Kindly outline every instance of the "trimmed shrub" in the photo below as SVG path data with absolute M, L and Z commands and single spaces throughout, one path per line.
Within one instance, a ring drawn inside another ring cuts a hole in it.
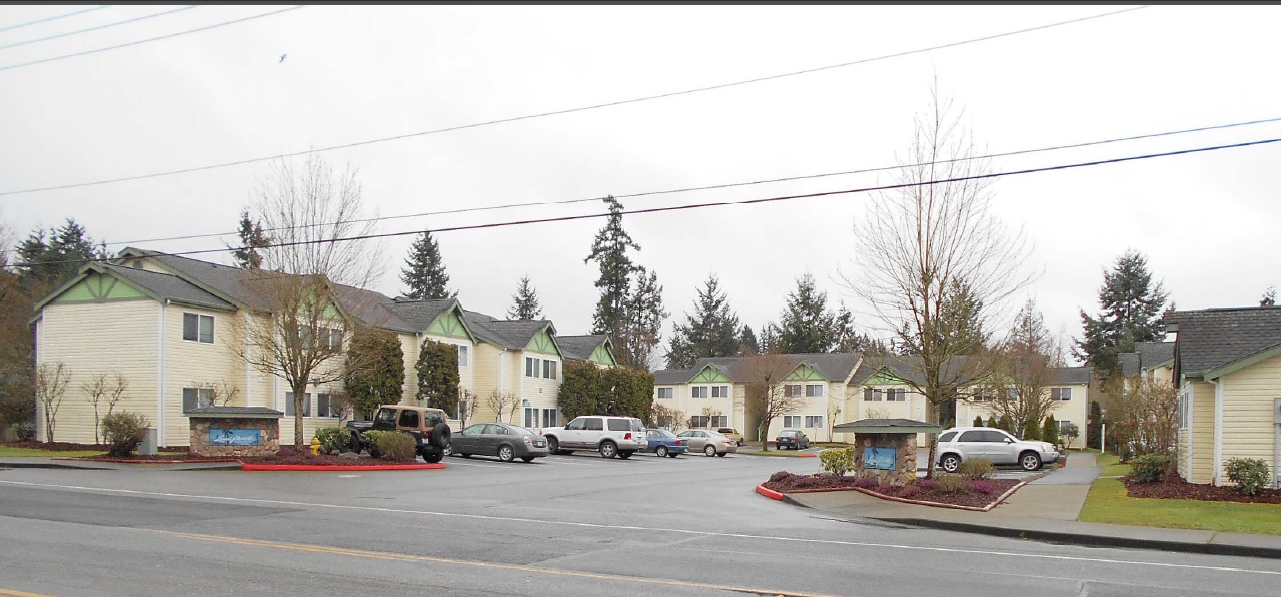
M 1056 445 L 1060 444 L 1059 424 L 1051 413 L 1045 420 L 1042 430 L 1042 441 Z
M 412 435 L 400 432 L 383 432 L 378 435 L 375 442 L 381 457 L 396 462 L 409 462 L 415 460 L 417 445 Z
M 994 464 L 989 460 L 982 458 L 974 458 L 963 462 L 959 466 L 957 470 L 957 474 L 969 480 L 985 480 L 991 478 L 996 471 Z
M 325 427 L 316 430 L 315 436 L 320 442 L 320 452 L 323 454 L 338 454 L 348 447 L 350 440 L 350 431 L 344 428 L 336 427 Z
M 903 488 L 899 493 L 897 497 L 908 499 L 910 499 L 922 492 L 921 488 L 915 485 L 910 485 Z
M 843 448 L 823 450 L 819 455 L 822 467 L 829 474 L 837 476 L 843 476 L 853 467 L 853 455 L 854 447 Z
M 873 488 L 879 485 L 879 483 L 875 477 L 862 477 L 855 480 L 852 484 L 856 487 L 863 488 Z
M 376 458 L 381 458 L 382 454 L 378 448 L 378 437 L 385 432 L 372 430 L 363 433 L 364 447 L 371 457 Z
M 811 476 L 807 475 L 805 476 L 798 476 L 791 486 L 796 489 L 801 489 L 813 487 L 818 484 L 818 480 Z
M 965 477 L 958 475 L 942 475 L 936 478 L 936 483 L 935 487 L 940 491 L 947 493 L 955 493 L 963 491 L 967 488 L 969 481 Z
M 1169 455 L 1154 453 L 1136 457 L 1130 460 L 1131 471 L 1130 478 L 1134 481 L 1140 483 L 1154 483 L 1162 481 L 1171 468 L 1173 461 Z
M 1029 421 L 1025 427 L 1022 438 L 1027 441 L 1042 441 L 1041 430 L 1041 425 L 1039 421 Z
M 999 424 L 995 416 L 996 415 L 991 415 L 987 422 L 986 427 L 993 428 L 998 428 Z
M 1266 462 L 1260 459 L 1238 458 L 1232 458 L 1225 461 L 1225 470 L 1229 479 L 1237 484 L 1239 491 L 1246 495 L 1256 495 L 1260 490 L 1269 487 L 1270 470 Z
M 139 444 L 144 440 L 148 422 L 144 415 L 122 411 L 105 416 L 101 421 L 101 426 L 105 443 L 108 445 L 108 455 L 115 457 L 126 457 L 133 453 Z
M 26 442 L 34 440 L 36 433 L 36 428 L 33 422 L 21 422 L 19 423 L 14 423 L 11 427 L 16 440 L 20 442 Z
M 976 415 L 972 427 L 983 427 L 984 423 L 981 415 Z
M 937 481 L 933 479 L 921 479 L 916 485 L 923 490 L 927 490 L 935 488 L 937 484 Z
M 1014 433 L 1013 426 L 1012 422 L 1008 416 L 1003 415 L 999 420 L 997 427 L 1010 433 Z
M 971 480 L 968 485 L 968 489 L 973 492 L 989 495 L 995 494 L 999 490 L 998 486 L 991 482 L 986 480 Z

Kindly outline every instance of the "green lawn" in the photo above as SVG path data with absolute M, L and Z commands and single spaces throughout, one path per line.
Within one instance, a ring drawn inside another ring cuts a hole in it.
M 1131 498 L 1127 495 L 1125 487 L 1118 479 L 1098 479 L 1093 484 L 1078 520 L 1082 521 L 1167 528 L 1174 528 L 1277 535 L 1281 535 L 1281 505 L 1185 500 Z
M 1097 465 L 1104 467 L 1100 477 L 1120 477 L 1129 474 L 1131 467 L 1127 464 L 1120 464 L 1118 456 L 1110 454 L 1097 454 L 1096 459 Z
M 23 448 L 0 446 L 0 457 L 74 457 L 97 456 L 103 455 L 105 452 L 96 450 L 76 451 L 53 451 L 30 448 Z

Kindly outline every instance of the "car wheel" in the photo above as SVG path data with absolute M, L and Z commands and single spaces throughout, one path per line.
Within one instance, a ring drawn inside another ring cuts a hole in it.
M 738 446 L 736 447 L 742 447 L 744 443 L 743 440 L 738 440 L 736 445 Z
M 671 453 L 667 455 L 669 458 L 677 458 L 678 454 L 674 453 Z
M 549 453 L 552 454 L 558 454 L 560 453 L 558 440 L 554 437 L 547 437 Z
M 526 463 L 530 463 L 536 458 L 533 456 L 525 456 L 521 459 Z
M 719 452 L 721 453 L 717 453 L 716 456 L 720 457 L 724 457 L 726 456 L 728 452 Z
M 669 452 L 666 446 L 658 446 L 656 450 L 656 455 L 659 457 L 664 457 L 668 456 Z
M 716 456 L 716 451 L 715 446 L 709 444 L 709 445 L 705 446 L 704 451 L 703 449 L 704 454 L 708 457 L 712 457 Z
M 472 454 L 460 453 L 456 455 L 462 458 L 470 458 Z
M 1020 456 L 1020 464 L 1023 470 L 1028 471 L 1035 471 L 1040 469 L 1042 465 L 1042 461 L 1039 455 L 1033 452 L 1026 452 Z
M 611 459 L 616 457 L 618 453 L 617 446 L 612 442 L 606 441 L 599 446 L 598 451 L 601 457 Z
M 631 457 L 634 451 L 627 450 L 623 450 L 618 452 L 618 458 L 623 459 L 627 459 Z
M 944 471 L 950 473 L 955 473 L 961 462 L 960 458 L 957 455 L 949 454 L 943 457 L 940 464 Z
M 514 459 L 514 452 L 511 446 L 507 445 L 501 445 L 498 451 L 498 458 L 504 462 L 512 462 Z
M 452 447 L 452 444 L 450 444 L 445 446 L 442 450 L 444 456 L 452 456 L 454 455 Z
M 443 453 L 439 451 L 432 451 L 428 452 L 424 452 L 422 456 L 425 462 L 432 464 L 438 463 L 442 461 L 444 457 Z

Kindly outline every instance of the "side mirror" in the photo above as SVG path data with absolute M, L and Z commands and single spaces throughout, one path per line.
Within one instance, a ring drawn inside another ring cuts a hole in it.
M 1007 444 L 1013 444 L 1014 442 L 1015 441 L 1007 437 L 1004 439 L 1004 443 Z

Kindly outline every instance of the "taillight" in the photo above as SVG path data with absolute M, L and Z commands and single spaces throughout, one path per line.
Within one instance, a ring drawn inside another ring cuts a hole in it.
M 675 443 L 676 446 L 678 446 L 682 445 L 682 440 L 676 440 Z
M 623 439 L 628 440 L 632 439 L 632 435 L 629 431 L 629 433 L 626 433 Z
M 531 438 L 527 436 L 525 437 L 524 438 L 524 443 L 527 445 L 532 445 L 532 438 Z

